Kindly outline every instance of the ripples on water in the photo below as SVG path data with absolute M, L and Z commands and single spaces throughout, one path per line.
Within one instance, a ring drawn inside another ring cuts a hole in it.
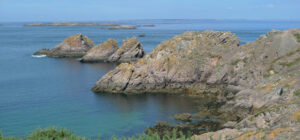
M 114 38 L 120 43 L 128 37 L 137 36 L 143 32 L 147 36 L 139 39 L 145 48 L 146 52 L 150 52 L 153 48 L 161 42 L 186 31 L 200 31 L 205 29 L 231 31 L 237 34 L 244 43 L 248 41 L 253 41 L 260 35 L 272 29 L 283 29 L 299 27 L 300 22 L 280 22 L 270 21 L 266 22 L 242 21 L 189 20 L 139 20 L 137 21 L 121 21 L 126 24 L 155 24 L 155 27 L 142 27 L 135 30 L 104 30 L 97 27 L 22 27 L 23 23 L 2 23 L 5 25 L 0 27 L 0 129 L 6 135 L 23 136 L 30 132 L 38 127 L 58 126 L 74 130 L 79 135 L 89 137 L 102 135 L 103 136 L 119 135 L 130 136 L 136 133 L 141 133 L 147 127 L 152 125 L 158 120 L 167 120 L 172 121 L 171 116 L 176 113 L 191 112 L 195 112 L 199 109 L 195 100 L 187 97 L 156 95 L 125 96 L 119 95 L 98 95 L 91 92 L 90 90 L 96 81 L 100 79 L 103 75 L 116 66 L 116 64 L 103 63 L 93 64 L 82 64 L 76 59 L 67 59 L 49 58 L 38 56 L 32 57 L 32 53 L 43 48 L 51 48 L 62 41 L 66 37 L 77 33 L 81 33 L 88 36 L 97 44 L 105 41 L 109 38 Z

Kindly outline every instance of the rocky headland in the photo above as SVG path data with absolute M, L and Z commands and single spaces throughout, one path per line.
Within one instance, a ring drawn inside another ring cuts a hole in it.
M 182 94 L 203 97 L 212 99 L 207 108 L 203 108 L 199 114 L 207 114 L 208 116 L 219 118 L 225 121 L 222 125 L 221 130 L 193 136 L 197 139 L 296 139 L 300 139 L 299 133 L 300 127 L 300 37 L 300 29 L 292 29 L 283 31 L 271 31 L 265 35 L 261 35 L 256 41 L 241 45 L 240 41 L 236 35 L 229 32 L 217 32 L 213 31 L 195 32 L 186 32 L 160 44 L 153 51 L 137 61 L 136 63 L 122 63 L 113 70 L 109 72 L 96 83 L 92 90 L 98 93 L 115 93 L 130 94 L 155 93 Z
M 80 57 L 84 56 L 87 52 L 87 51 L 91 49 L 94 45 L 93 41 L 88 38 L 88 37 L 81 34 L 76 34 L 78 35 L 70 36 L 67 38 L 62 42 L 51 49 L 43 49 L 36 52 L 32 55 L 45 55 L 48 57 Z

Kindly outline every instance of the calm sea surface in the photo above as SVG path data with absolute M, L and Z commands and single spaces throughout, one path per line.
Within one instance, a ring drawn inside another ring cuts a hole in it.
M 114 38 L 120 43 L 128 37 L 137 36 L 143 32 L 147 37 L 139 38 L 147 53 L 154 49 L 158 44 L 173 37 L 175 35 L 188 31 L 216 30 L 229 31 L 236 33 L 242 42 L 254 41 L 259 35 L 267 32 L 272 29 L 280 29 L 280 30 L 300 27 L 300 22 L 276 21 L 227 21 L 205 20 L 132 20 L 130 21 L 118 21 L 119 23 L 136 25 L 149 24 L 155 24 L 155 27 L 141 27 L 136 30 L 108 30 L 95 27 L 24 27 L 22 23 L 1 23 L 0 30 L 0 130 L 7 136 L 24 136 L 39 127 L 44 128 L 50 126 L 56 126 L 74 130 L 76 134 L 87 137 L 104 136 L 131 136 L 137 133 L 141 133 L 147 127 L 155 124 L 156 120 L 167 120 L 172 121 L 171 116 L 176 113 L 191 112 L 198 112 L 197 101 L 187 98 L 171 96 L 146 95 L 136 96 L 98 95 L 90 91 L 95 82 L 100 79 L 103 75 L 116 66 L 116 64 L 101 63 L 97 64 L 83 64 L 74 59 L 39 58 L 35 58 L 30 55 L 36 51 L 43 48 L 51 48 L 69 36 L 78 33 L 86 35 L 97 44 L 105 41 L 110 38 Z

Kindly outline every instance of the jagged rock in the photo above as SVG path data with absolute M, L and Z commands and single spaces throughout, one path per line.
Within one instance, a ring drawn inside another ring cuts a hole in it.
M 105 42 L 102 44 L 96 46 L 91 49 L 85 54 L 81 60 L 81 62 L 95 62 L 108 61 L 108 58 L 119 49 L 117 41 L 113 40 L 114 39 L 109 39 L 109 40 Z
M 45 55 L 49 57 L 81 57 L 86 54 L 87 51 L 93 47 L 93 41 L 87 38 L 89 37 L 85 36 L 81 35 L 83 34 L 76 34 L 78 35 L 71 36 L 67 38 L 62 42 L 50 50 L 46 49 L 43 49 L 34 53 L 34 55 Z
M 240 42 L 235 35 L 227 32 L 223 32 L 205 31 L 201 33 L 197 32 L 187 32 L 161 44 L 150 53 L 136 63 L 130 64 L 124 63 L 109 72 L 98 81 L 92 90 L 98 92 L 121 93 L 129 94 L 136 93 L 183 93 L 195 95 L 211 95 L 216 97 L 215 102 L 218 106 L 216 112 L 223 116 L 228 117 L 223 120 L 231 120 L 237 122 L 235 125 L 227 125 L 233 129 L 223 129 L 215 132 L 211 132 L 193 137 L 199 139 L 295 139 L 299 139 L 300 119 L 300 43 L 298 40 L 298 34 L 300 34 L 300 29 L 291 29 L 284 31 L 272 31 L 260 37 L 254 42 L 239 46 Z M 169 132 L 170 127 L 161 130 Z
M 200 135 L 194 137 L 197 139 L 211 139 L 209 138 L 228 139 L 300 139 L 300 120 L 300 70 L 300 44 L 297 40 L 297 35 L 294 34 L 300 34 L 300 29 L 290 29 L 292 30 L 280 31 L 272 31 L 262 36 L 254 42 L 245 44 L 241 47 L 242 51 L 237 55 L 239 60 L 242 60 L 236 63 L 235 76 L 245 76 L 244 81 L 249 84 L 248 88 L 240 91 L 234 96 L 232 100 L 228 101 L 220 108 L 220 112 L 225 113 L 232 114 L 232 116 L 237 116 L 238 123 L 234 125 L 234 129 L 225 129 Z M 247 63 L 243 64 L 243 58 L 246 58 Z M 237 80 L 238 84 L 243 82 Z
M 129 62 L 133 61 L 138 60 L 138 59 L 143 57 L 145 53 L 143 47 L 136 37 L 133 37 L 128 39 L 124 41 L 123 40 L 122 46 L 113 54 L 109 57 L 108 61 L 113 62 Z
M 234 59 L 234 55 L 239 49 L 240 42 L 236 36 L 236 35 L 226 32 L 204 31 L 206 32 L 187 32 L 161 44 L 150 53 L 136 63 L 134 64 L 124 64 L 119 66 L 114 70 L 105 75 L 101 80 L 97 82 L 92 91 L 99 92 L 124 93 L 141 93 L 154 92 L 159 93 L 163 92 L 172 93 L 178 93 L 187 92 L 192 93 L 203 92 L 206 88 L 207 84 L 204 84 L 214 72 L 215 83 L 221 84 L 226 82 L 226 77 L 228 72 L 223 70 L 224 64 L 226 63 L 230 63 L 230 60 Z M 120 55 L 113 55 L 113 59 L 122 58 Z M 214 88 L 215 91 L 211 90 L 207 92 L 215 92 L 219 89 Z M 114 54 L 121 54 L 119 50 Z M 125 79 L 121 81 L 116 79 Z M 135 38 L 131 40 L 136 40 Z M 121 86 L 120 88 L 115 88 Z

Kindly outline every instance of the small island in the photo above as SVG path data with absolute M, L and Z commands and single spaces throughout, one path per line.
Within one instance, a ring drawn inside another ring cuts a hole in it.
M 55 22 L 51 23 L 36 23 L 26 24 L 23 26 L 99 26 L 99 24 L 97 23 L 79 22 Z
M 137 26 L 129 25 L 121 25 L 119 26 L 114 26 L 107 28 L 110 29 L 137 29 Z

